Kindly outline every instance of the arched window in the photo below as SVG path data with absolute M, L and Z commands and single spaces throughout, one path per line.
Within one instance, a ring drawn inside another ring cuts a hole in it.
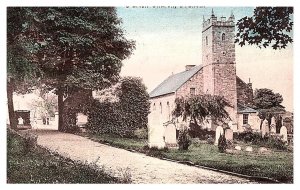
M 162 115 L 162 103 L 160 101 L 160 112 Z
M 153 107 L 154 112 L 156 110 L 156 106 L 154 102 Z
M 208 37 L 206 35 L 206 45 L 208 45 Z
M 171 117 L 170 112 L 170 106 L 168 101 L 167 103 L 167 108 L 168 116 L 168 120 L 170 120 L 170 115 Z
M 225 33 L 223 33 L 222 36 L 222 41 L 225 41 Z

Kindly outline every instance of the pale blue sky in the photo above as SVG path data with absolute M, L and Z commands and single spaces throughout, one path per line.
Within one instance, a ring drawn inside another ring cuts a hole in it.
M 126 31 L 127 37 L 136 41 L 136 49 L 131 57 L 124 61 L 124 65 L 121 73 L 122 76 L 137 76 L 142 77 L 149 92 L 152 90 L 171 74 L 183 71 L 185 65 L 190 64 L 200 65 L 202 61 L 202 39 L 202 28 L 203 14 L 206 20 L 211 14 L 212 7 L 198 8 L 132 8 L 119 7 L 117 12 L 123 21 L 122 26 Z M 250 77 L 253 84 L 253 88 L 269 88 L 283 95 L 284 100 L 283 104 L 288 110 L 293 111 L 293 50 L 291 44 L 287 49 L 274 51 L 272 48 L 262 49 L 251 46 L 240 47 L 236 44 L 236 59 L 237 75 L 248 83 Z M 229 17 L 232 11 L 236 21 L 245 16 L 252 16 L 254 8 L 248 7 L 241 8 L 237 7 L 213 7 L 214 13 L 218 18 L 222 16 Z

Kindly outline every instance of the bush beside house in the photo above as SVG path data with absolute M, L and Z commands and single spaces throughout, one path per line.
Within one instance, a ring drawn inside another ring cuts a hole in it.
M 93 101 L 89 109 L 89 116 L 87 126 L 87 130 L 93 133 L 97 133 L 102 134 L 106 133 L 115 134 L 124 137 L 133 137 L 137 134 L 136 130 L 147 129 L 148 116 L 150 107 L 149 96 L 146 90 L 145 86 L 140 78 L 130 77 L 126 77 L 119 80 L 121 81 L 109 89 L 107 89 L 99 93 L 101 96 L 94 100 Z

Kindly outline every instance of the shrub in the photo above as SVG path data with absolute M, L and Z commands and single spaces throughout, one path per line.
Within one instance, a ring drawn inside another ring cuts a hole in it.
M 37 135 L 33 134 L 29 132 L 28 132 L 23 136 L 24 140 L 24 147 L 25 153 L 27 153 L 35 149 L 37 144 Z
M 227 143 L 226 140 L 225 135 L 221 135 L 218 140 L 218 146 L 219 152 L 224 153 L 227 147 Z
M 207 129 L 203 129 L 200 125 L 197 125 L 193 123 L 192 122 L 189 126 L 189 132 L 188 130 L 189 135 L 193 138 L 199 138 L 201 140 L 207 140 L 209 136 L 214 138 L 215 134 L 215 131 L 208 131 Z
M 104 101 L 94 100 L 91 105 L 89 109 L 89 116 L 87 125 L 87 129 L 91 132 L 96 133 L 109 133 L 116 134 L 123 137 L 134 137 L 137 129 L 147 129 L 148 116 L 150 107 L 149 96 L 146 90 L 145 86 L 140 78 L 126 77 L 119 82 L 118 87 L 114 89 L 113 95 L 117 96 L 116 101 L 109 101 L 109 99 L 105 99 Z M 139 135 L 143 136 L 142 132 L 141 130 Z
M 255 133 L 247 131 L 246 132 L 235 134 L 234 137 L 236 139 L 242 141 L 246 143 L 250 143 L 254 145 L 262 146 L 270 148 L 274 148 L 280 150 L 287 150 L 287 146 L 286 145 L 281 139 L 276 136 L 268 136 L 262 137 L 260 133 Z
M 214 144 L 214 139 L 210 134 L 207 139 L 207 143 L 210 144 Z
M 188 133 L 188 130 L 186 129 L 181 130 L 179 131 L 179 135 L 177 141 L 179 146 L 179 150 L 188 150 L 188 148 L 191 144 L 191 139 Z
M 134 136 L 140 139 L 147 139 L 148 137 L 148 132 L 147 128 L 142 128 L 140 129 L 136 129 L 134 132 Z

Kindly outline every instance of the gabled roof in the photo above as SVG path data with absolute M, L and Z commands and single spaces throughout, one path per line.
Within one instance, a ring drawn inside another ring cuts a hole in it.
M 238 104 L 237 106 L 238 108 L 237 112 L 240 113 L 254 113 L 258 112 L 258 111 L 254 109 L 241 104 Z
M 153 90 L 150 93 L 150 98 L 167 94 L 172 93 L 173 93 L 187 81 L 200 70 L 202 69 L 202 65 L 198 65 L 186 71 L 181 72 L 170 76 L 159 85 Z

